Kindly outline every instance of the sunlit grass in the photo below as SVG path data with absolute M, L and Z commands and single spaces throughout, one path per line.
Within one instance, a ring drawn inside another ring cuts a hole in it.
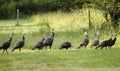
M 64 30 L 62 31 L 67 30 L 74 30 L 72 31 L 77 30 L 79 30 L 84 28 L 88 28 L 89 27 L 88 22 L 88 9 L 86 9 L 84 10 L 76 11 L 67 13 L 59 12 L 52 13 L 48 13 L 45 15 L 39 14 L 41 15 L 36 15 L 32 16 L 32 17 L 31 19 L 35 22 L 33 23 L 38 24 L 44 22 L 48 22 L 51 28 L 52 27 L 57 28 L 61 30 L 61 31 Z M 96 10 L 92 9 L 90 10 L 91 12 L 91 20 L 92 24 L 98 26 L 96 27 L 100 27 L 100 26 L 105 20 L 103 16 L 101 11 L 94 9 Z

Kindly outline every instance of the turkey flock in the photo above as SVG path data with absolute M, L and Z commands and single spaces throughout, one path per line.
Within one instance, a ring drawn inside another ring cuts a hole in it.
M 114 45 L 117 39 L 117 37 L 116 39 L 117 34 L 113 35 L 113 34 L 110 36 L 111 37 L 101 42 L 99 40 L 99 34 L 97 31 L 95 34 L 95 38 L 91 44 L 90 43 L 90 48 L 96 47 L 94 48 L 97 49 L 101 49 L 105 48 L 106 50 L 107 47 L 110 48 Z M 52 28 L 51 31 L 51 35 L 47 37 L 46 37 L 45 33 L 43 36 L 34 46 L 32 49 L 32 50 L 39 49 L 37 50 L 42 50 L 44 47 L 46 49 L 48 46 L 50 49 L 50 51 L 53 44 L 55 35 L 54 30 L 54 28 Z M 0 45 L 0 50 L 3 49 L 3 53 L 6 52 L 8 54 L 7 50 L 10 46 L 12 41 L 13 33 L 12 33 L 9 38 L 2 43 Z M 11 51 L 13 52 L 14 51 L 17 49 L 20 51 L 21 51 L 21 48 L 24 47 L 25 43 L 25 33 L 22 34 L 22 39 L 20 40 L 16 43 Z M 85 32 L 85 36 L 83 40 L 83 42 L 82 40 L 77 48 L 79 49 L 84 47 L 85 49 L 89 43 L 89 36 L 87 32 Z M 67 51 L 67 49 L 72 47 L 72 43 L 68 41 L 66 41 L 62 43 L 59 49 L 66 49 Z

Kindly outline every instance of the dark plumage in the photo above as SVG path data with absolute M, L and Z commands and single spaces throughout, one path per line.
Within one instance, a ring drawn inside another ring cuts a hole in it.
M 23 32 L 22 38 L 23 39 L 17 42 L 12 50 L 13 52 L 15 49 L 19 49 L 20 52 L 22 50 L 20 49 L 24 46 L 25 42 L 25 37 L 24 36 L 25 34 Z
M 43 48 L 44 46 L 45 35 L 43 35 L 43 38 L 36 44 L 35 45 L 33 49 L 32 47 L 32 50 L 36 49 L 40 49 L 39 50 Z
M 71 47 L 72 47 L 71 42 L 66 42 L 62 43 L 62 44 L 60 48 L 61 49 L 65 48 L 66 50 Z
M 86 45 L 87 46 L 89 42 L 89 38 L 87 32 L 85 32 L 85 38 L 84 39 L 80 44 L 78 48 L 80 48 L 84 46 L 85 46 L 86 49 Z
M 45 39 L 44 44 L 45 47 L 49 46 L 50 47 L 50 51 L 54 40 L 54 34 L 55 36 L 54 31 L 54 29 L 52 29 L 51 33 L 53 34 L 51 35 L 47 38 Z
M 96 47 L 96 49 L 99 48 L 103 49 L 104 47 L 108 47 L 111 43 L 113 34 L 112 36 L 111 34 L 111 37 L 109 39 L 102 42 Z
M 91 48 L 98 45 L 99 43 L 99 36 L 98 31 L 95 35 L 96 37 L 94 41 L 92 42 L 91 47 Z
M 6 53 L 8 53 L 7 50 L 10 46 L 11 44 L 13 33 L 10 35 L 10 38 L 2 43 L 0 46 L 0 50 L 3 49 L 3 54 L 6 49 Z
M 114 45 L 117 39 L 116 36 L 118 35 L 116 34 L 115 33 L 114 38 L 115 39 L 111 40 L 110 45 L 108 45 L 110 48 Z

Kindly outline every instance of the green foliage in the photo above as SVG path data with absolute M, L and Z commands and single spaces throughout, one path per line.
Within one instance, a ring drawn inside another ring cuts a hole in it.
M 15 16 L 15 2 L 11 1 L 9 2 L 11 3 L 7 3 L 7 2 L 2 4 L 0 7 L 0 14 L 1 18 L 14 18 Z
M 119 27 L 120 11 L 120 1 L 116 0 L 98 0 L 96 3 L 97 7 L 105 12 L 103 13 L 105 18 L 106 18 L 106 21 L 110 21 L 112 26 L 116 29 L 117 28 Z M 109 15 L 111 19 L 108 19 L 108 17 Z

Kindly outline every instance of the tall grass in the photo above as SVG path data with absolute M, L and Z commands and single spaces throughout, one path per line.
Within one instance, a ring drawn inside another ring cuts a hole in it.
M 42 14 L 38 15 L 31 16 L 33 17 L 31 18 L 34 22 L 36 24 L 44 22 L 44 21 L 49 23 L 50 27 L 53 27 L 59 29 L 61 31 L 71 30 L 69 31 L 73 30 L 72 31 L 80 30 L 84 28 L 88 28 L 89 27 L 88 22 L 88 9 L 84 9 L 86 10 L 75 11 L 67 13 L 61 12 L 59 11 L 56 13 L 57 12 L 53 13 L 48 13 L 45 15 Z M 97 26 L 97 28 L 100 28 L 100 26 L 105 20 L 103 16 L 101 11 L 97 10 L 91 9 L 91 21 L 93 25 Z

